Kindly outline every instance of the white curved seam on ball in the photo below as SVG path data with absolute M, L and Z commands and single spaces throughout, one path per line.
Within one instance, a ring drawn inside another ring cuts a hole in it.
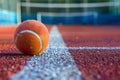
M 20 35 L 21 34 L 26 33 L 30 33 L 34 35 L 39 39 L 40 43 L 40 48 L 38 52 L 37 53 L 41 50 L 42 50 L 43 45 L 42 47 L 43 42 L 42 44 L 42 39 L 40 35 L 39 35 L 33 31 L 29 30 L 24 30 L 20 32 L 19 32 L 16 37 L 15 40 L 15 44 L 17 39 Z

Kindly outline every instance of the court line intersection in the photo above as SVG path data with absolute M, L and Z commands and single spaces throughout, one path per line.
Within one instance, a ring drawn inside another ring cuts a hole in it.
M 66 47 L 66 46 L 59 31 L 58 31 L 57 27 L 54 26 L 51 31 L 50 36 L 50 40 L 49 47 L 45 50 L 43 54 L 39 56 L 34 56 L 28 61 L 27 62 L 27 63 L 22 70 L 11 77 L 10 80 L 17 80 L 15 79 L 20 80 L 82 80 L 82 74 L 77 67 L 75 62 L 74 61 L 73 57 L 71 55 L 67 49 L 62 49 L 62 50 L 58 48 L 59 49 L 55 48 L 49 48 L 52 47 Z

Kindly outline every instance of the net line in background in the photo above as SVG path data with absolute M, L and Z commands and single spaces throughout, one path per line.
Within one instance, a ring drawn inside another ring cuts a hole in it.
M 66 24 L 95 24 L 110 23 L 114 21 L 115 18 L 116 21 L 115 22 L 119 23 L 120 21 L 116 15 L 120 15 L 120 1 L 116 2 L 108 2 L 92 3 L 34 3 L 28 2 L 30 3 L 24 2 L 22 2 L 21 5 L 23 12 L 25 12 L 25 8 L 29 8 L 30 10 L 30 14 L 28 15 L 33 14 L 37 15 L 36 16 L 36 19 L 43 22 L 43 23 L 48 24 L 57 24 L 61 23 Z M 100 19 L 104 19 L 103 20 L 101 23 Z
M 84 19 L 84 21 L 87 21 L 87 17 L 92 16 L 90 17 L 95 18 L 91 21 L 93 21 L 93 24 L 97 24 L 96 19 L 98 15 L 96 12 L 80 12 L 82 13 L 78 12 L 79 13 L 75 12 L 69 13 L 64 12 L 60 13 L 48 12 L 38 12 L 37 15 L 37 20 L 45 23 L 45 19 L 44 21 L 45 17 L 48 17 L 50 19 L 46 19 L 51 22 L 55 19 L 53 18 L 58 18 L 56 19 L 60 21 L 56 24 L 62 24 L 63 22 L 62 21 L 66 22 L 70 22 L 70 18 L 74 18 L 80 16 L 81 16 L 82 19 Z M 64 18 L 64 19 L 61 18 L 65 17 Z M 76 21 L 76 20 L 75 19 L 75 21 Z M 54 24 L 54 23 L 53 22 L 53 24 Z
M 51 8 L 77 8 L 90 7 L 97 7 L 110 6 L 120 6 L 120 2 L 108 2 L 94 3 L 69 3 L 71 4 L 65 3 L 29 3 L 23 2 L 22 1 L 21 6 L 28 7 L 41 7 L 46 8 L 44 7 Z

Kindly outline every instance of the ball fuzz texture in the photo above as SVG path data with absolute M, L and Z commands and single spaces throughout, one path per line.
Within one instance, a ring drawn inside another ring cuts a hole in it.
M 45 25 L 38 21 L 34 20 L 27 20 L 23 22 L 17 27 L 15 34 L 14 39 L 16 46 L 22 53 L 34 55 L 39 55 L 45 50 L 48 45 L 49 41 L 49 34 L 48 30 Z

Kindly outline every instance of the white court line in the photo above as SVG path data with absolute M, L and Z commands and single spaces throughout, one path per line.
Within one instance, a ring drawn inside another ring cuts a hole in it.
M 17 73 L 10 78 L 10 80 L 82 80 L 81 76 L 82 74 L 77 67 L 75 62 L 74 61 L 73 57 L 71 55 L 67 49 L 51 49 L 50 47 L 66 47 L 66 45 L 63 40 L 60 33 L 57 28 L 58 27 L 53 27 L 50 34 L 50 41 L 49 46 L 44 52 L 44 53 L 39 56 L 35 56 L 30 59 L 21 71 Z M 55 35 L 57 36 L 54 36 Z
M 62 49 L 75 50 L 120 50 L 120 47 L 50 47 L 50 49 Z

